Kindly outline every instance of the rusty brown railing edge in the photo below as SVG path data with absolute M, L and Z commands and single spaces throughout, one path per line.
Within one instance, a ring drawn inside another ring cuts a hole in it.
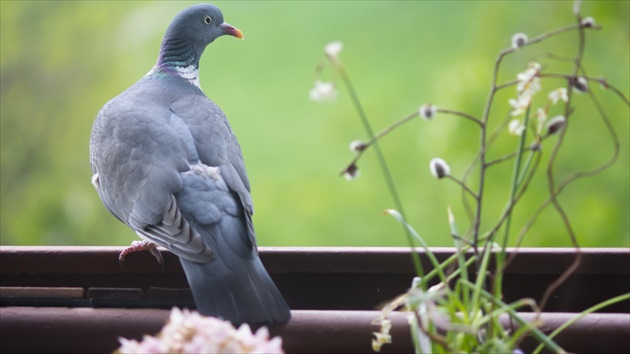
M 136 272 L 153 273 L 182 273 L 181 267 L 176 256 L 164 249 L 161 250 L 166 262 L 166 267 L 162 268 L 148 252 L 140 252 L 129 255 L 123 268 L 116 262 L 123 246 L 0 246 L 0 273 L 65 273 L 69 272 L 90 273 L 132 273 Z M 409 248 L 405 247 L 260 247 L 259 251 L 262 261 L 271 273 L 317 272 L 322 273 L 344 272 L 365 273 L 388 273 L 405 271 L 411 274 L 413 270 Z M 555 273 L 568 267 L 575 257 L 575 250 L 571 248 L 510 248 L 508 254 L 518 252 L 507 273 L 538 273 L 542 274 Z M 582 248 L 583 262 L 577 274 L 596 274 L 604 272 L 611 274 L 630 274 L 630 248 Z M 439 247 L 431 249 L 439 260 L 443 260 L 454 253 L 455 248 Z M 424 263 L 429 264 L 423 250 L 417 249 Z

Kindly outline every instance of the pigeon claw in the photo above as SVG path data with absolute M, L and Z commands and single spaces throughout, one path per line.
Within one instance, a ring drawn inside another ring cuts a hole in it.
M 119 255 L 118 261 L 121 266 L 125 266 L 125 260 L 126 256 L 132 253 L 148 250 L 156 259 L 159 264 L 164 268 L 165 266 L 163 257 L 160 251 L 157 249 L 158 245 L 154 243 L 145 240 L 139 241 L 137 240 L 132 242 L 130 246 L 125 248 Z

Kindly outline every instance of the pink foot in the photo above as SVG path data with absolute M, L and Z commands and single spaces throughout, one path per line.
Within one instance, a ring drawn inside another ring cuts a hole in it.
M 164 266 L 164 260 L 161 254 L 157 249 L 158 245 L 154 243 L 145 240 L 139 241 L 137 240 L 132 242 L 130 246 L 126 248 L 120 253 L 119 258 L 119 263 L 124 264 L 125 258 L 128 254 L 137 252 L 147 250 L 155 257 L 157 261 L 160 265 Z

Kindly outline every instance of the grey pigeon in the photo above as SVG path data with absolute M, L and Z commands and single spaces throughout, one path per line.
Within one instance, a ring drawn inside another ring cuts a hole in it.
M 224 114 L 219 107 L 202 92 L 198 79 L 199 60 L 206 46 L 220 36 L 229 35 L 243 39 L 241 31 L 225 23 L 221 11 L 211 4 L 199 4 L 187 8 L 177 14 L 165 33 L 157 63 L 149 73 L 125 91 L 104 105 L 97 116 L 92 129 L 90 145 L 90 161 L 93 174 L 92 181 L 105 207 L 118 219 L 134 230 L 145 241 L 135 244 L 125 251 L 144 249 L 154 250 L 158 245 L 168 249 L 179 257 L 193 294 L 198 311 L 203 315 L 220 317 L 236 324 L 284 323 L 291 317 L 289 308 L 259 259 L 252 219 L 253 207 L 248 179 L 240 146 Z

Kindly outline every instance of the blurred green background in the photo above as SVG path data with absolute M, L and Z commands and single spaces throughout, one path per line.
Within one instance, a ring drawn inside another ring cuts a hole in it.
M 241 142 L 252 183 L 258 239 L 262 246 L 406 246 L 403 230 L 392 218 L 381 216 L 382 210 L 393 207 L 372 150 L 360 160 L 361 177 L 351 183 L 338 175 L 353 156 L 347 144 L 367 137 L 343 86 L 335 102 L 316 103 L 309 100 L 316 65 L 323 57 L 323 46 L 336 39 L 345 44 L 341 55 L 375 130 L 381 129 L 427 102 L 480 116 L 488 91 L 494 62 L 499 51 L 508 46 L 513 33 L 524 32 L 531 37 L 574 22 L 571 1 L 532 2 L 470 1 L 452 2 L 396 1 L 217 1 L 227 21 L 245 32 L 245 42 L 224 36 L 208 47 L 201 62 L 201 85 L 207 95 L 223 108 Z M 88 144 L 92 122 L 102 105 L 144 75 L 154 65 L 162 36 L 174 15 L 192 2 L 140 1 L 1 1 L 1 243 L 5 245 L 128 245 L 137 236 L 107 213 L 90 183 Z M 437 181 L 428 172 L 429 159 L 439 156 L 449 162 L 453 175 L 460 176 L 478 149 L 478 128 L 463 119 L 442 115 L 429 122 L 416 119 L 381 141 L 411 223 L 431 246 L 452 246 L 445 211 L 451 204 L 461 231 L 468 226 L 457 186 L 448 181 Z M 582 246 L 629 247 L 629 108 L 611 93 L 591 85 L 609 115 L 621 141 L 619 160 L 613 167 L 596 176 L 573 183 L 560 197 Z M 592 16 L 604 30 L 588 32 L 584 65 L 590 76 L 604 76 L 627 97 L 630 93 L 629 54 L 629 1 L 584 2 L 583 15 Z M 610 158 L 614 147 L 588 95 L 576 96 L 575 111 L 555 172 L 559 179 L 576 170 L 592 168 Z M 506 59 L 499 81 L 510 81 L 536 57 L 547 71 L 568 72 L 571 64 L 537 57 L 548 52 L 567 57 L 576 53 L 577 33 L 570 31 L 540 45 L 529 47 Z M 525 239 L 524 246 L 570 246 L 557 213 L 549 207 Z M 490 226 L 504 206 L 511 169 L 511 163 L 492 168 L 485 203 L 485 229 Z M 515 214 L 515 232 L 548 194 L 543 169 Z M 509 108 L 507 101 L 516 94 L 512 87 L 498 94 L 491 121 L 498 124 Z M 493 158 L 514 150 L 517 140 L 503 131 L 489 154 Z M 564 84 L 560 80 L 544 80 L 539 105 L 548 92 Z M 325 80 L 336 79 L 329 66 L 322 72 Z M 547 158 L 555 137 L 542 147 Z M 549 117 L 562 113 L 556 106 Z

